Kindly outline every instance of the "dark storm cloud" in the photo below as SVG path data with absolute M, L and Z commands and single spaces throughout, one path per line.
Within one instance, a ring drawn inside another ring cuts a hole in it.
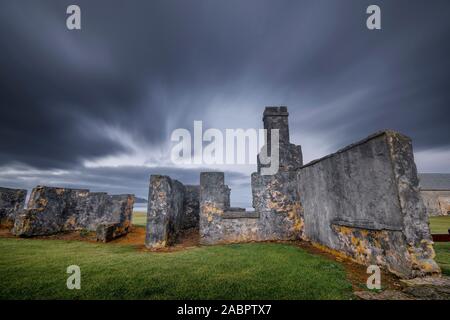
M 25 166 L 17 166 L 13 168 L 1 168 L 3 172 L 0 176 L 0 185 L 5 185 L 16 188 L 25 188 L 30 190 L 39 184 L 70 188 L 85 188 L 94 191 L 101 191 L 108 192 L 112 194 L 129 193 L 133 193 L 139 197 L 147 198 L 149 183 L 149 177 L 153 174 L 167 175 L 174 179 L 180 180 L 185 184 L 199 185 L 199 173 L 200 169 L 193 169 L 171 168 L 165 167 L 151 168 L 127 166 L 123 166 L 118 168 L 95 168 L 75 167 L 70 170 L 49 171 L 45 170 L 37 170 L 33 168 Z M 233 172 L 226 172 L 226 182 L 230 184 L 235 185 L 239 188 L 250 188 L 249 184 L 242 184 L 242 181 L 248 180 L 245 174 Z M 235 194 L 236 201 L 244 202 L 247 198 L 242 198 Z M 208 169 L 203 169 L 203 171 L 208 171 Z
M 171 130 L 179 127 L 192 128 L 192 120 L 204 120 L 206 126 L 235 127 L 260 127 L 263 105 L 289 105 L 291 130 L 296 143 L 304 144 L 305 158 L 317 157 L 383 128 L 399 130 L 413 138 L 415 150 L 450 150 L 450 131 L 448 127 L 450 52 L 450 3 L 446 1 L 376 1 L 382 10 L 382 31 L 368 31 L 365 26 L 367 1 L 277 1 L 273 0 L 159 1 L 45 1 L 3 0 L 0 5 L 0 37 L 2 44 L 0 55 L 0 164 L 3 168 L 26 166 L 44 172 L 61 169 L 71 173 L 70 183 L 89 186 L 100 184 L 109 190 L 133 185 L 136 193 L 142 194 L 142 181 L 147 184 L 148 168 L 83 168 L 83 161 L 130 153 L 132 148 L 115 136 L 107 135 L 111 128 L 129 135 L 143 147 L 154 150 L 167 143 Z M 67 5 L 79 4 L 82 11 L 82 31 L 67 31 L 65 24 Z M 117 184 L 113 179 L 122 179 L 126 169 L 128 174 L 139 171 L 139 179 L 124 180 L 129 184 Z M 198 177 L 198 172 L 181 170 L 183 181 L 188 182 Z M 442 162 L 427 166 L 428 170 L 445 167 Z M 25 180 L 38 182 L 27 176 Z

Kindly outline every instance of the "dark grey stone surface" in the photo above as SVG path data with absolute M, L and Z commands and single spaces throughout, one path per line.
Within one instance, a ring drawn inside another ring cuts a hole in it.
M 0 187 L 0 225 L 7 227 L 13 227 L 16 215 L 20 211 L 24 208 L 27 191 L 22 189 L 16 189 L 6 188 Z
M 403 277 L 421 276 L 426 274 L 439 273 L 439 268 L 433 259 L 434 255 L 425 209 L 419 194 L 417 174 L 412 152 L 411 139 L 392 131 L 384 131 L 371 136 L 333 154 L 305 165 L 298 172 L 298 190 L 304 215 L 304 229 L 303 238 L 344 253 L 362 264 L 378 264 Z
M 122 195 L 113 195 L 109 196 L 108 204 L 105 209 L 105 213 L 103 217 L 97 221 L 96 231 L 97 241 L 107 242 L 127 234 L 131 231 L 132 225 L 132 219 L 133 207 L 135 199 L 134 195 L 128 194 L 124 194 Z
M 183 205 L 184 209 L 183 210 L 184 212 L 182 216 L 182 221 L 183 229 L 187 229 L 191 228 L 198 229 L 199 227 L 199 211 L 200 185 L 185 185 L 184 201 Z
M 85 189 L 73 189 L 39 186 L 33 189 L 28 205 L 28 208 L 22 211 L 16 216 L 13 233 L 19 236 L 28 237 L 42 235 L 49 235 L 61 232 L 79 230 L 84 229 L 92 231 L 96 230 L 99 224 L 104 223 L 118 223 L 127 233 L 131 224 L 131 217 L 134 200 L 134 195 L 127 195 L 111 196 L 104 193 L 91 193 Z
M 149 203 L 147 215 L 146 246 L 149 248 L 161 248 L 175 243 L 181 231 L 191 228 L 198 228 L 199 214 L 199 186 L 184 186 L 182 183 L 167 176 L 155 175 L 150 176 L 149 199 Z

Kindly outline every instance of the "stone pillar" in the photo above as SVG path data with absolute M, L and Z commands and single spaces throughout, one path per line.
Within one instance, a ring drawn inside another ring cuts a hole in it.
M 0 225 L 7 227 L 13 227 L 15 219 L 17 213 L 24 208 L 27 191 L 26 190 L 5 188 L 0 187 Z
M 219 242 L 221 239 L 220 224 L 221 217 L 225 210 L 229 209 L 229 188 L 224 183 L 224 172 L 202 172 L 200 175 L 200 243 L 205 244 L 210 244 Z
M 178 180 L 172 180 L 169 176 L 154 175 L 150 176 L 149 201 L 147 216 L 147 225 L 145 246 L 149 248 L 161 248 L 174 243 L 178 234 L 181 230 L 184 196 L 185 191 L 183 186 Z
M 288 144 L 290 140 L 289 135 L 288 114 L 287 107 L 283 106 L 278 107 L 266 107 L 263 116 L 263 121 L 264 127 L 268 132 L 266 141 L 270 146 L 270 130 L 275 129 L 279 129 L 279 134 L 280 144 Z

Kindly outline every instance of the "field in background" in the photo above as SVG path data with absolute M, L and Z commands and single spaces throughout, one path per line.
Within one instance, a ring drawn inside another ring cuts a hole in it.
M 450 276 L 450 242 L 435 242 L 434 246 L 436 253 L 436 260 L 441 267 L 443 274 Z M 438 216 L 434 217 L 430 217 L 430 225 L 431 233 L 436 234 L 447 234 L 450 227 L 450 216 Z
M 434 247 L 436 254 L 435 260 L 439 265 L 441 268 L 444 275 L 450 276 L 450 242 L 436 242 L 435 244 L 434 242 Z
M 133 212 L 133 216 L 132 221 L 133 225 L 138 226 L 146 227 L 146 212 Z
M 436 234 L 446 234 L 448 233 L 448 229 L 450 229 L 450 216 L 437 216 L 433 217 L 430 217 L 430 225 L 431 233 Z

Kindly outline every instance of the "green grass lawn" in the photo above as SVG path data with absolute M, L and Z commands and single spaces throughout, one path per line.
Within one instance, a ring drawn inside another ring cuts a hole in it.
M 435 243 L 434 244 L 434 248 L 436 253 L 436 257 L 435 259 L 436 261 L 440 266 L 444 275 L 450 276 L 450 242 L 437 242 Z
M 448 229 L 450 229 L 450 216 L 436 216 L 434 217 L 429 217 L 430 223 L 431 234 L 446 234 L 448 233 Z
M 311 254 L 302 249 L 289 244 L 257 243 L 199 247 L 180 251 L 160 253 L 142 251 L 125 244 L 105 244 L 75 241 L 0 238 L 0 299 L 348 299 L 352 298 L 352 288 L 346 277 L 343 265 L 320 256 Z M 66 267 L 73 264 L 80 265 L 82 274 L 81 290 L 67 290 L 66 285 Z M 450 243 L 435 243 L 436 259 L 445 274 L 450 276 Z M 432 232 L 437 233 L 446 230 L 450 221 L 449 217 L 432 217 L 430 220 Z M 135 213 L 133 217 L 134 225 L 145 227 L 146 213 Z
M 338 263 L 320 256 L 310 254 L 300 248 L 288 244 L 258 243 L 202 247 L 180 251 L 164 253 L 156 253 L 140 251 L 131 246 L 115 244 L 99 244 L 77 241 L 0 238 L 0 299 L 198 299 L 348 299 L 352 297 L 352 288 L 346 277 L 344 268 Z M 66 267 L 73 264 L 81 267 L 81 290 L 67 290 L 66 285 Z
M 436 252 L 436 260 L 441 267 L 443 274 L 450 276 L 450 242 L 434 242 L 434 248 Z M 430 228 L 432 234 L 444 234 L 448 233 L 448 229 L 450 228 L 450 216 L 437 216 L 435 217 L 430 217 Z

